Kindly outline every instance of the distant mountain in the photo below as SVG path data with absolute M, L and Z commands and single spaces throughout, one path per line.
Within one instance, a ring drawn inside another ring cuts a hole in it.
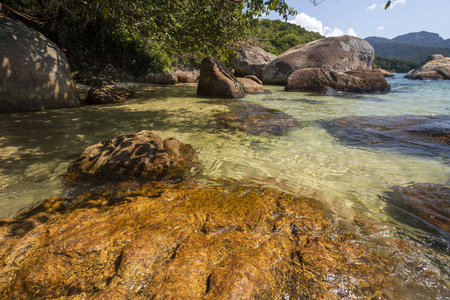
M 392 39 L 390 39 L 379 37 L 369 37 L 365 39 L 367 41 L 374 47 L 376 56 L 379 57 L 393 58 L 407 60 L 417 62 L 422 62 L 429 56 L 433 54 L 441 54 L 447 57 L 450 57 L 450 39 L 445 40 L 437 34 L 424 31 L 411 33 L 398 36 Z
M 450 47 L 450 39 L 445 40 L 436 33 L 432 33 L 424 31 L 420 31 L 422 32 L 410 33 L 406 34 L 395 37 L 392 41 L 400 43 L 410 44 L 414 44 L 419 45 L 431 47 Z

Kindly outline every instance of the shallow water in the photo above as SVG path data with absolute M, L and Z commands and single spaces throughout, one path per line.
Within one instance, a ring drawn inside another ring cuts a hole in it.
M 51 110 L 0 115 L 0 126 L 2 133 L 0 139 L 0 217 L 7 217 L 46 198 L 63 195 L 65 191 L 59 179 L 69 164 L 88 146 L 102 140 L 144 129 L 158 131 L 164 139 L 173 136 L 185 143 L 190 143 L 198 150 L 203 167 L 201 177 L 206 178 L 222 178 L 251 179 L 268 185 L 281 183 L 292 192 L 318 190 L 330 201 L 330 206 L 337 206 L 343 215 L 358 210 L 376 219 L 390 221 L 406 232 L 406 236 L 414 236 L 415 230 L 392 219 L 385 211 L 385 203 L 379 198 L 393 186 L 403 186 L 414 182 L 423 183 L 450 184 L 450 165 L 445 158 L 407 154 L 391 149 L 372 149 L 356 146 L 348 146 L 330 134 L 321 126 L 321 122 L 348 116 L 376 116 L 450 114 L 450 81 L 414 81 L 403 79 L 401 74 L 389 80 L 393 88 L 390 94 L 349 97 L 326 97 L 294 92 L 288 93 L 278 86 L 268 86 L 273 94 L 249 95 L 244 100 L 286 112 L 303 123 L 301 128 L 291 130 L 283 136 L 255 136 L 240 132 L 219 130 L 216 126 L 214 114 L 229 110 L 222 102 L 196 97 L 196 85 L 184 85 L 154 88 L 144 93 L 135 101 L 123 104 Z M 439 267 L 444 273 L 448 272 L 448 253 L 432 253 L 432 257 L 440 257 Z

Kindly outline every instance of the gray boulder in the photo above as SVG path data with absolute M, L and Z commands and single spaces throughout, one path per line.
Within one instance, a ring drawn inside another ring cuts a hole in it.
M 450 57 L 444 57 L 438 53 L 427 58 L 427 60 L 420 65 L 415 69 L 408 72 L 405 76 L 405 78 L 412 79 L 427 80 L 425 79 L 444 80 L 442 79 L 449 80 L 450 78 Z
M 331 37 L 318 40 L 302 45 L 297 46 L 286 51 L 266 66 L 263 75 L 263 82 L 266 84 L 286 84 L 288 77 L 297 70 L 303 68 L 324 68 L 341 72 L 358 69 L 371 69 L 374 57 L 374 49 L 368 42 L 362 39 L 350 36 L 341 36 L 339 37 Z
M 334 95 L 333 91 L 360 93 L 384 93 L 389 92 L 391 88 L 381 72 L 377 70 L 359 70 L 349 71 L 345 73 L 321 68 L 306 68 L 297 70 L 289 78 L 285 90 L 288 91 L 315 92 L 320 92 L 326 95 Z
M 73 107 L 80 105 L 78 95 L 74 85 L 69 66 L 65 55 L 54 43 L 38 32 L 6 17 L 0 17 L 0 112 L 13 112 L 39 110 L 49 108 Z
M 241 98 L 245 96 L 242 86 L 236 79 L 229 69 L 220 61 L 213 57 L 207 57 L 202 60 L 199 81 L 197 89 L 197 94 L 202 96 L 224 98 Z
M 256 46 L 251 45 L 247 45 L 236 51 L 236 55 L 230 58 L 229 61 L 230 65 L 235 69 L 235 75 L 239 77 L 243 77 L 247 75 L 253 75 L 261 79 L 262 79 L 264 69 L 270 62 L 276 58 L 276 55 L 269 53 L 262 49 Z

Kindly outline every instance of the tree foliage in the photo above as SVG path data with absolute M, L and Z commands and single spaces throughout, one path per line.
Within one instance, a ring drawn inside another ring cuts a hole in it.
M 285 18 L 296 13 L 284 0 L 246 0 L 242 1 L 222 0 L 138 0 L 134 1 L 100 0 L 87 1 L 83 0 L 10 0 L 0 2 L 3 13 L 42 32 L 61 47 L 67 49 L 66 53 L 74 61 L 78 60 L 101 65 L 105 61 L 117 61 L 121 64 L 132 64 L 138 69 L 143 65 L 155 70 L 171 67 L 174 62 L 172 58 L 196 59 L 209 55 L 226 58 L 235 44 L 249 36 L 252 26 L 252 20 L 273 11 Z M 95 57 L 97 61 L 89 60 Z

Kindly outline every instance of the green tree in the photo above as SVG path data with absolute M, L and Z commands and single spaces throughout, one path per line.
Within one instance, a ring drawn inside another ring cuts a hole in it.
M 67 54 L 73 62 L 77 60 L 100 64 L 113 60 L 122 65 L 135 63 L 136 69 L 146 65 L 153 69 L 169 68 L 174 62 L 174 58 L 189 59 L 199 59 L 210 54 L 222 59 L 228 56 L 237 42 L 246 39 L 251 31 L 253 19 L 274 11 L 285 18 L 296 13 L 284 0 L 140 0 L 133 1 L 101 0 L 86 1 L 82 0 L 10 0 L 0 2 L 1 9 L 4 14 L 39 30 L 63 48 L 67 49 Z

